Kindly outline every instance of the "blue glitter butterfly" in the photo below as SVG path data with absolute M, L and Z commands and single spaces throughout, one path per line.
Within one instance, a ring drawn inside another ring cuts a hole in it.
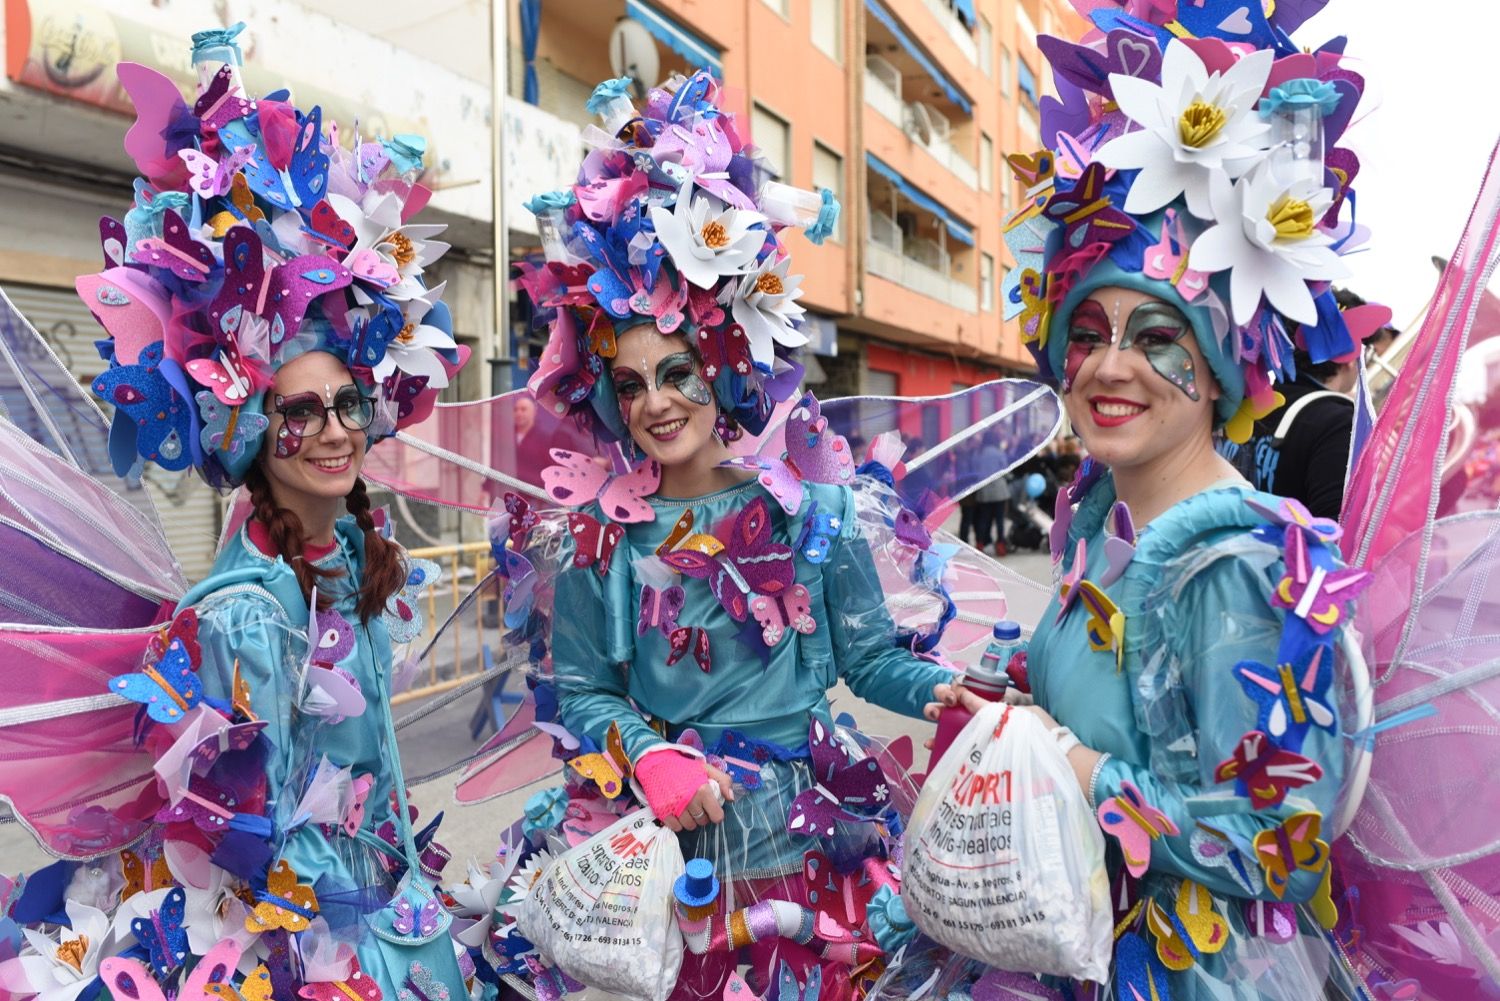
M 169 470 L 182 470 L 192 465 L 192 454 L 187 446 L 192 426 L 191 406 L 171 386 L 160 367 L 164 360 L 163 343 L 158 341 L 140 350 L 138 364 L 112 366 L 93 381 L 92 388 L 99 397 L 115 406 L 125 418 L 116 417 L 111 430 L 112 446 L 128 446 L 142 457 Z
M 160 907 L 144 918 L 137 918 L 131 921 L 132 933 L 147 950 L 149 963 L 159 980 L 163 980 L 173 971 L 182 966 L 188 950 L 188 937 L 184 926 L 185 910 L 185 893 L 181 887 L 174 887 L 165 897 Z
M 204 426 L 200 433 L 200 441 L 205 452 L 221 451 L 232 460 L 238 459 L 243 453 L 248 443 L 255 441 L 265 432 L 269 422 L 267 416 L 245 412 L 242 408 L 229 406 L 221 401 L 209 390 L 197 392 L 195 397 Z
M 420 962 L 414 960 L 410 965 L 404 984 L 397 992 L 398 1001 L 450 1001 L 448 987 Z
M 395 644 L 411 642 L 422 633 L 424 622 L 418 599 L 421 593 L 436 582 L 442 574 L 438 564 L 429 560 L 413 558 L 409 560 L 408 578 L 398 593 L 392 598 L 385 615 L 391 642 Z
M 172 724 L 181 722 L 191 710 L 203 701 L 203 688 L 189 653 L 181 639 L 173 639 L 163 657 L 154 664 L 145 666 L 141 672 L 118 675 L 111 679 L 110 690 L 128 700 L 142 704 L 150 718 L 158 723 Z
M 827 559 L 834 540 L 838 537 L 842 524 L 841 517 L 831 513 L 818 513 L 817 502 L 813 502 L 803 524 L 802 530 L 795 548 L 809 563 L 820 564 Z

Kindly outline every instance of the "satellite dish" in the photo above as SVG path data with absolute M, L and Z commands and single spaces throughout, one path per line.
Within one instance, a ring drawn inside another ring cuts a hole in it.
M 644 100 L 649 90 L 659 79 L 660 66 L 656 42 L 649 32 L 639 21 L 627 17 L 619 20 L 613 28 L 609 41 L 609 55 L 612 72 L 616 78 L 626 76 L 631 78 L 636 101 Z
M 926 107 L 918 102 L 906 105 L 907 114 L 906 133 L 916 138 L 924 145 L 930 145 L 933 139 L 934 129 L 932 118 Z

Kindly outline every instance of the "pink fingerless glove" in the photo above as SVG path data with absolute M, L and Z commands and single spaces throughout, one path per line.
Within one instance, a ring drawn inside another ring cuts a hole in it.
M 658 818 L 679 816 L 696 793 L 709 780 L 703 759 L 668 746 L 660 746 L 644 754 L 636 761 L 634 768 L 635 778 L 652 812 Z

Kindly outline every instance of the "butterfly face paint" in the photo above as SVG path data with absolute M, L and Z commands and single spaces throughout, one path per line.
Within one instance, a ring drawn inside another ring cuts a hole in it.
M 648 374 L 643 376 L 631 368 L 617 365 L 612 371 L 617 396 L 621 402 L 622 414 L 628 419 L 629 408 L 635 398 L 649 391 L 659 392 L 673 387 L 688 401 L 699 406 L 706 406 L 712 402 L 711 390 L 698 374 L 693 356 L 687 351 L 678 351 L 661 358 L 652 373 L 647 359 L 641 358 L 640 369 Z
M 282 415 L 282 424 L 276 435 L 275 457 L 290 458 L 298 454 L 308 427 L 312 423 L 314 412 L 320 412 L 324 404 L 316 392 L 305 392 L 286 397 L 274 395 L 275 411 Z
M 1182 312 L 1166 302 L 1149 300 L 1138 305 L 1130 314 L 1122 334 L 1119 325 L 1119 302 L 1115 304 L 1115 316 L 1111 319 L 1097 300 L 1087 299 L 1078 305 L 1070 319 L 1064 367 L 1064 391 L 1070 388 L 1085 360 L 1097 350 L 1106 350 L 1116 342 L 1119 351 L 1126 351 L 1138 347 L 1154 371 L 1175 386 L 1191 400 L 1198 401 L 1200 397 L 1193 358 L 1183 343 L 1183 337 L 1191 335 L 1191 325 Z

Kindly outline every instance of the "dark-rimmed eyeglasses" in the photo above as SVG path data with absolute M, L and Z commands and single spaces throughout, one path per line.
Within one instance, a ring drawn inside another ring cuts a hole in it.
M 342 427 L 350 431 L 362 431 L 369 428 L 375 418 L 375 399 L 361 394 L 355 387 L 349 386 L 339 391 L 331 405 L 326 405 L 312 392 L 284 398 L 277 395 L 273 412 L 282 415 L 287 431 L 299 438 L 316 436 L 325 429 L 328 413 L 334 413 Z

